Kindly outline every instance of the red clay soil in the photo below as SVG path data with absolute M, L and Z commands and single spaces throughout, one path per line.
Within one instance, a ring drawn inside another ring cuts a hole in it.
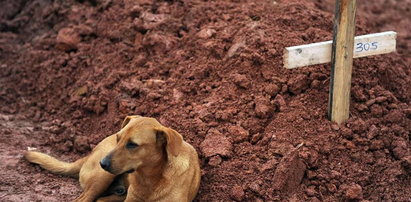
M 334 1 L 313 0 L 309 1 L 284 0 L 272 1 L 210 1 L 190 0 L 172 1 L 126 0 L 122 1 L 102 0 L 69 1 L 57 0 L 4 0 L 0 9 L 0 148 L 0 201 L 71 201 L 82 192 L 76 179 L 51 174 L 25 161 L 21 156 L 28 146 L 69 161 L 84 156 L 103 138 L 119 130 L 120 123 L 126 115 L 137 114 L 156 118 L 162 123 L 179 131 L 198 151 L 201 159 L 202 181 L 196 201 L 411 201 L 411 87 L 411 35 L 409 31 L 411 16 L 411 0 L 358 1 L 358 9 L 356 35 L 392 30 L 398 32 L 398 52 L 354 60 L 351 103 L 351 118 L 341 126 L 331 123 L 326 116 L 329 85 L 329 64 L 287 70 L 283 68 L 282 55 L 285 47 L 332 39 Z

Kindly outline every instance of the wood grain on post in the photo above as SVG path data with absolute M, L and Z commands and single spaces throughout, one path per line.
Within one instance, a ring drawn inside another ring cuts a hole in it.
M 328 111 L 328 116 L 330 120 L 340 124 L 349 118 L 350 94 L 353 57 L 353 49 L 355 30 L 355 22 L 356 0 L 336 0 L 336 8 L 334 25 L 334 29 L 332 51 L 332 59 L 329 102 Z

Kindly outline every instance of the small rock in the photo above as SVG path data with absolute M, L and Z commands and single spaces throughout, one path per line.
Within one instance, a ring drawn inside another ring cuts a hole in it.
M 239 49 L 245 46 L 245 43 L 241 41 L 241 42 L 234 43 L 229 49 L 227 52 L 226 57 L 226 58 L 230 58 L 237 54 Z
M 377 136 L 378 132 L 378 128 L 374 125 L 371 125 L 368 131 L 367 136 L 368 139 L 372 139 Z
M 82 118 L 84 115 L 82 111 L 78 110 L 74 111 L 72 114 L 73 118 L 78 119 Z
M 161 87 L 165 82 L 164 80 L 158 79 L 149 79 L 145 81 L 145 86 L 149 88 L 154 88 Z
M 235 73 L 231 75 L 232 78 L 234 83 L 238 86 L 242 88 L 249 88 L 251 85 L 251 83 L 249 79 L 244 75 L 236 73 Z
M 201 30 L 197 33 L 197 35 L 198 37 L 203 39 L 207 39 L 210 38 L 215 35 L 216 31 L 216 30 L 208 28 L 206 28 Z
M 147 98 L 151 100 L 157 100 L 161 98 L 162 97 L 164 97 L 160 94 L 155 92 L 151 92 L 147 94 Z
M 130 110 L 134 110 L 136 107 L 135 103 L 128 99 L 121 99 L 118 104 L 118 109 L 121 113 L 126 114 L 130 112 Z
M 341 173 L 335 170 L 332 170 L 330 174 L 330 177 L 333 179 L 337 179 L 341 177 Z
M 338 125 L 339 124 L 332 124 L 331 127 L 333 130 L 338 131 L 340 129 Z
M 222 158 L 218 155 L 216 156 L 214 156 L 210 158 L 208 163 L 209 165 L 214 167 L 220 165 L 222 161 Z
M 351 139 L 353 138 L 353 133 L 351 129 L 344 127 L 343 126 L 340 131 L 343 137 L 350 140 Z
M 268 99 L 264 97 L 258 97 L 254 100 L 255 104 L 255 112 L 257 116 L 257 117 L 262 118 L 267 118 L 273 114 L 274 110 L 273 106 L 271 106 L 269 99 Z
M 304 159 L 305 162 L 312 167 L 316 167 L 316 164 L 318 160 L 319 155 L 317 151 L 313 150 L 304 150 L 306 151 L 302 151 L 299 153 L 300 157 L 300 158 Z M 324 148 L 326 148 L 325 145 Z
M 326 186 L 328 191 L 332 193 L 334 193 L 338 190 L 337 189 L 336 185 L 332 184 L 327 184 Z
M 351 141 L 347 141 L 346 144 L 346 148 L 351 149 L 352 150 L 356 148 L 356 145 Z
M 138 32 L 137 32 L 134 39 L 134 47 L 137 49 L 139 49 L 143 47 L 143 45 L 144 35 L 142 33 Z
M 302 112 L 301 117 L 305 120 L 310 120 L 311 119 L 311 115 L 310 114 L 306 112 Z
M 61 50 L 63 51 L 67 51 L 76 50 L 77 48 L 78 43 L 80 43 L 81 39 L 80 35 L 72 28 L 64 28 L 60 30 L 59 31 L 56 39 L 57 43 L 56 47 Z
M 305 191 L 305 192 L 307 195 L 308 196 L 316 196 L 318 194 L 316 190 L 315 191 L 315 186 L 309 186 Z
M 366 131 L 367 127 L 367 124 L 361 119 L 356 119 L 356 120 L 352 122 L 351 127 L 351 128 L 355 133 L 360 134 Z
M 356 104 L 356 109 L 361 112 L 363 112 L 369 109 L 368 108 L 365 104 L 358 104 L 357 106 Z
M 362 89 L 359 87 L 354 86 L 352 89 L 352 91 L 351 91 L 353 96 L 357 101 L 361 101 L 362 102 L 366 100 L 367 98 L 364 93 L 363 89 Z
M 85 152 L 89 151 L 90 147 L 89 148 L 88 138 L 85 136 L 76 136 L 74 140 L 74 149 L 77 151 L 82 153 Z
M 95 34 L 95 29 L 85 24 L 82 24 L 75 26 L 74 29 L 80 36 L 90 35 Z
M 376 104 L 372 105 L 370 109 L 371 115 L 375 116 L 376 117 L 382 117 L 383 113 L 383 109 L 382 106 L 378 105 L 379 104 Z
M 85 107 L 83 108 L 89 111 L 94 112 L 97 114 L 100 114 L 106 110 L 106 103 L 100 98 L 95 95 L 91 95 L 86 101 L 86 104 L 82 107 Z
M 316 89 L 317 89 L 321 86 L 321 82 L 318 80 L 313 80 L 311 83 L 311 88 Z
M 174 88 L 173 91 L 173 97 L 175 101 L 179 101 L 183 98 L 184 94 L 180 91 Z
M 249 189 L 254 192 L 256 193 L 260 193 L 261 191 L 261 186 L 262 182 L 258 180 L 257 181 L 253 181 L 249 186 Z
M 301 182 L 306 170 L 306 166 L 303 161 L 299 159 L 297 150 L 295 150 L 290 152 L 281 159 L 281 161 L 277 167 L 273 178 L 276 179 L 273 184 L 273 189 L 289 193 L 291 193 L 297 189 Z
M 369 100 L 364 104 L 367 106 L 368 107 L 374 104 L 375 103 L 375 99 L 371 99 Z
M 280 112 L 284 112 L 287 106 L 286 102 L 283 96 L 279 94 L 275 97 L 274 102 L 275 103 L 277 107 Z
M 263 135 L 262 133 L 258 133 L 254 134 L 251 140 L 251 143 L 255 144 L 256 143 L 260 140 L 262 140 L 260 139 L 264 136 Z
M 408 154 L 408 150 L 407 143 L 406 141 L 401 139 L 402 140 L 395 140 L 392 144 L 392 146 L 395 148 L 391 151 L 393 151 L 393 154 L 396 159 L 401 159 L 407 155 Z
M 73 146 L 73 145 L 72 141 L 68 140 L 63 144 L 60 144 L 56 147 L 58 147 L 60 151 L 67 152 L 69 152 Z
M 230 195 L 231 198 L 237 201 L 241 201 L 243 200 L 245 195 L 244 191 L 242 187 L 238 185 L 236 185 L 232 187 Z
M 350 200 L 359 200 L 363 198 L 362 188 L 361 186 L 357 184 L 352 184 L 354 185 L 349 186 L 345 193 L 346 198 Z
M 269 95 L 273 97 L 275 97 L 280 91 L 280 89 L 278 85 L 274 84 L 268 84 L 264 89 L 265 92 Z
M 405 117 L 405 115 L 399 110 L 392 110 L 384 117 L 387 122 L 394 123 L 401 123 Z
M 151 12 L 141 12 L 140 19 L 142 19 L 142 24 L 135 24 L 136 28 L 142 30 L 150 30 L 154 29 L 162 24 L 166 21 L 167 17 L 167 15 L 163 14 L 155 14 Z
M 47 128 L 48 133 L 49 132 L 57 135 L 62 133 L 63 131 L 64 133 L 65 128 L 63 127 L 61 127 L 54 125 Z
M 120 89 L 124 91 L 130 95 L 133 95 L 131 96 L 138 94 L 143 87 L 144 86 L 143 82 L 139 80 L 136 78 L 132 78 L 132 79 L 124 81 L 123 80 L 120 84 Z
M 231 126 L 228 128 L 228 132 L 230 133 L 232 138 L 233 138 L 235 143 L 237 143 L 245 141 L 249 138 L 249 131 L 238 125 L 233 125 L 235 126 Z
M 307 178 L 311 180 L 317 177 L 317 175 L 315 171 L 309 170 L 307 172 Z
M 376 98 L 375 97 L 375 102 L 378 103 L 382 103 L 386 101 L 387 101 L 388 98 L 383 96 L 381 96 Z
M 85 96 L 87 94 L 88 90 L 88 89 L 87 85 L 85 85 L 81 87 L 76 90 L 74 94 L 77 96 Z
M 296 95 L 297 94 L 299 94 L 304 91 L 309 87 L 310 82 L 309 77 L 303 74 L 300 74 L 295 77 L 291 78 L 288 82 L 289 89 L 288 90 L 292 93 Z
M 281 93 L 286 93 L 288 90 L 288 85 L 284 84 L 283 86 L 282 84 Z
M 217 130 L 215 129 L 210 129 L 206 137 L 202 143 L 200 144 L 200 148 L 205 157 L 209 157 L 217 155 L 220 155 L 225 157 L 229 157 L 232 155 L 232 151 L 233 147 L 232 144 L 227 137 L 226 137 Z
M 380 140 L 372 140 L 371 142 L 370 149 L 373 150 L 378 150 L 384 148 L 384 142 Z
M 388 105 L 388 109 L 397 109 L 398 107 L 398 105 L 394 103 L 392 103 Z M 410 116 L 409 118 L 411 118 Z M 405 112 L 405 111 L 404 110 L 404 112 Z

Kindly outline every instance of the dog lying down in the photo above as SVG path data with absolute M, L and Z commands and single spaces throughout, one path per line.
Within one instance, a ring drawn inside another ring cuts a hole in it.
M 176 201 L 181 202 L 193 200 L 198 191 L 200 182 L 200 171 L 198 155 L 196 151 L 191 145 L 184 141 L 182 136 L 174 130 L 163 126 L 155 119 L 135 115 L 125 117 L 120 131 L 102 140 L 89 155 L 71 163 L 63 162 L 45 154 L 34 151 L 25 152 L 25 158 L 32 163 L 38 164 L 43 168 L 55 173 L 79 177 L 80 184 L 84 191 L 75 201 L 133 201 Z

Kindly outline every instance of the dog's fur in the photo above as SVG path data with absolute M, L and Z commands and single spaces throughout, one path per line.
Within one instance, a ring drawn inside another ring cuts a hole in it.
M 198 155 L 194 148 L 183 140 L 182 136 L 175 130 L 162 126 L 156 119 L 138 116 L 129 116 L 124 119 L 121 131 L 106 138 L 97 145 L 89 155 L 71 163 L 63 162 L 40 152 L 29 151 L 24 155 L 27 160 L 55 173 L 75 176 L 79 176 L 80 183 L 84 191 L 76 200 L 77 201 L 99 201 L 145 201 L 189 201 L 193 200 L 198 190 L 200 182 L 200 172 Z M 124 190 L 128 191 L 124 195 Z

